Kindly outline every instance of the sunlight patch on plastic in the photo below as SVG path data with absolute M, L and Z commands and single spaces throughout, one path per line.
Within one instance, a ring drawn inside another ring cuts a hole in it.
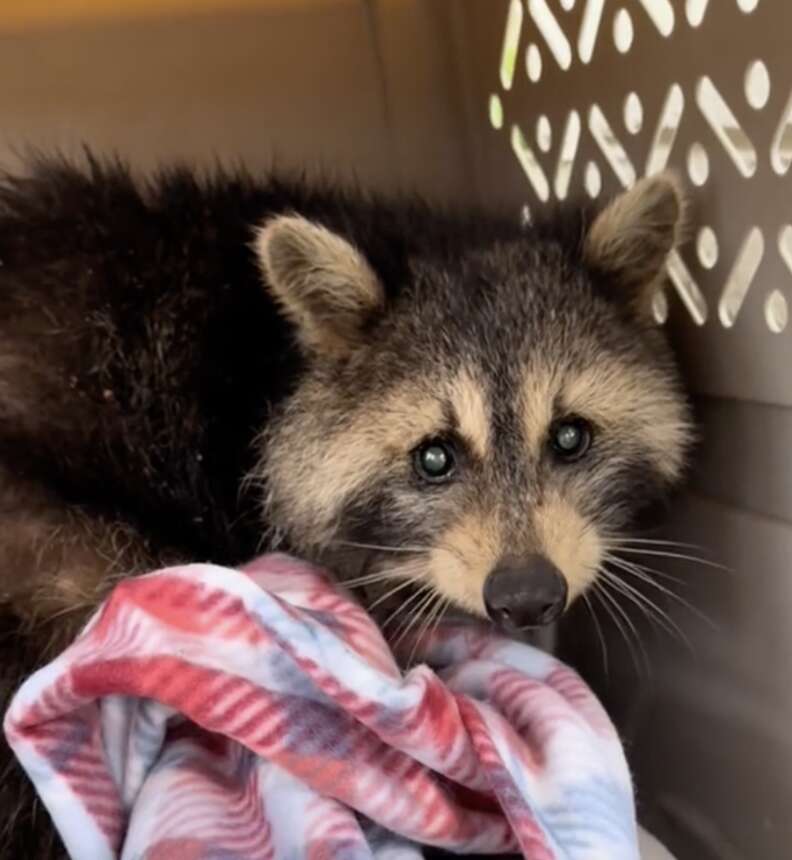
M 716 86 L 708 76 L 702 76 L 696 88 L 696 101 L 705 119 L 740 173 L 748 179 L 756 172 L 757 156 L 755 148 Z
M 666 96 L 646 162 L 646 175 L 653 175 L 660 172 L 666 168 L 680 127 L 685 105 L 684 95 L 680 86 L 674 82 L 670 87 Z
M 528 11 L 546 42 L 550 51 L 562 69 L 566 70 L 570 67 L 572 60 L 572 50 L 569 42 L 548 4 L 545 0 L 528 0 Z
M 578 53 L 582 62 L 587 65 L 592 59 L 604 8 L 604 0 L 588 0 L 584 12 L 578 40 Z
M 667 264 L 668 274 L 679 296 L 695 323 L 700 326 L 706 323 L 708 316 L 708 308 L 703 295 L 677 250 L 671 252 Z
M 554 183 L 555 194 L 559 200 L 565 200 L 568 192 L 581 133 L 581 120 L 578 112 L 573 109 L 568 116 L 560 148 Z
M 722 325 L 727 328 L 733 327 L 736 321 L 748 292 L 753 282 L 764 254 L 764 237 L 759 227 L 753 227 L 744 239 L 723 290 L 719 303 L 719 315 Z
M 636 179 L 635 169 L 626 152 L 614 133 L 599 105 L 595 103 L 591 106 L 589 114 L 589 129 L 594 139 L 617 177 L 625 188 L 635 183 Z
M 535 154 L 527 142 L 521 129 L 516 124 L 512 126 L 511 139 L 511 145 L 526 176 L 529 180 L 538 198 L 543 202 L 548 202 L 550 195 L 550 187 L 546 176 Z
M 792 162 L 792 95 L 790 95 L 782 114 L 772 141 L 770 155 L 772 168 L 780 176 L 786 175 Z
M 500 80 L 504 89 L 510 90 L 513 82 L 523 17 L 523 10 L 521 0 L 511 0 L 507 18 L 500 63 Z
M 686 5 L 686 14 L 689 25 L 694 28 L 700 26 L 705 16 L 709 4 L 709 0 L 687 0 Z
M 770 331 L 776 334 L 780 334 L 786 329 L 788 322 L 788 305 L 784 296 L 777 288 L 768 295 L 765 305 L 765 316 L 766 322 Z
M 639 0 L 647 14 L 662 36 L 666 37 L 670 36 L 674 29 L 675 19 L 674 10 L 670 0 Z

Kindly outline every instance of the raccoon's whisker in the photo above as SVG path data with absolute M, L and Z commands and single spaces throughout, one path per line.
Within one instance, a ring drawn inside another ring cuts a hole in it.
M 655 576 L 664 574 L 658 571 L 614 557 L 606 556 L 606 561 L 624 573 L 634 576 L 639 580 L 656 589 L 686 609 L 713 628 L 717 630 L 717 624 L 708 616 L 688 601 L 669 588 L 656 581 Z M 664 575 L 669 579 L 676 579 L 668 575 Z
M 376 551 L 398 553 L 424 553 L 430 551 L 433 547 L 425 546 L 414 546 L 410 545 L 400 546 L 390 546 L 342 540 L 333 541 L 335 544 L 352 548 L 365 549 Z
M 430 606 L 426 613 L 426 620 L 416 637 L 410 652 L 406 665 L 410 666 L 417 650 L 420 644 L 428 634 L 430 628 L 444 603 L 444 597 L 440 594 L 435 594 L 435 600 Z
M 684 560 L 693 563 L 697 563 L 707 567 L 718 569 L 726 572 L 733 573 L 733 570 L 722 564 L 698 557 L 686 554 L 658 550 L 656 549 L 646 549 L 626 547 L 619 547 L 617 551 L 642 556 L 655 556 L 674 559 Z
M 389 625 L 400 616 L 402 612 L 424 594 L 429 587 L 429 583 L 427 583 L 408 596 L 406 600 L 398 606 L 394 608 L 390 615 L 379 625 L 383 633 Z
M 407 577 L 422 571 L 425 567 L 425 561 L 416 561 L 412 563 L 406 563 L 360 576 L 349 580 L 339 580 L 339 584 L 351 588 L 374 583 L 391 579 Z
M 629 630 L 632 634 L 641 653 L 642 658 L 648 672 L 650 672 L 650 662 L 642 639 L 637 630 L 632 620 L 624 609 L 614 597 L 608 591 L 606 586 L 607 580 L 600 583 L 603 598 L 608 600 L 615 611 L 624 622 Z M 636 667 L 636 671 L 640 674 L 641 668 L 635 652 L 630 646 L 630 641 L 625 631 L 623 633 L 626 645 L 627 644 Z M 604 572 L 600 569 L 600 573 Z
M 662 626 L 664 630 L 670 634 L 675 632 L 667 618 L 667 613 L 653 601 L 644 595 L 632 586 L 626 583 L 606 568 L 602 567 L 599 572 L 604 582 L 608 583 L 616 592 L 627 598 L 639 608 L 648 619 Z
M 361 549 L 368 549 L 374 551 L 411 554 L 416 553 L 428 553 L 434 550 L 438 550 L 443 551 L 457 558 L 460 562 L 464 563 L 464 560 L 458 550 L 444 543 L 440 543 L 434 546 L 408 545 L 399 547 L 360 542 L 348 541 L 337 539 L 334 543 L 340 546 Z
M 616 555 L 606 551 L 603 555 L 603 559 L 607 562 L 627 568 L 631 571 L 639 571 L 643 574 L 640 578 L 650 582 L 653 585 L 658 585 L 655 581 L 656 578 L 667 580 L 679 585 L 685 584 L 679 577 L 638 563 L 630 560 L 624 559 Z
M 413 608 L 412 613 L 413 619 L 417 622 L 428 617 L 429 609 L 433 606 L 435 600 L 438 596 L 434 586 L 432 586 L 429 595 L 417 606 Z
M 433 636 L 446 614 L 451 603 L 451 599 L 447 597 L 441 602 L 441 607 L 432 629 L 429 634 L 430 639 Z
M 400 643 L 408 635 L 410 631 L 421 619 L 425 617 L 425 611 L 432 603 L 436 597 L 434 587 L 430 582 L 429 587 L 429 593 L 411 612 L 406 623 L 393 641 L 391 647 L 395 649 Z
M 380 604 L 384 602 L 397 593 L 410 586 L 415 584 L 413 579 L 407 579 L 394 587 L 378 597 L 378 598 L 366 607 L 366 608 L 369 613 Z
M 603 667 L 606 678 L 609 678 L 608 652 L 606 643 L 599 620 L 596 615 L 592 602 L 589 598 L 589 594 L 585 592 L 582 595 L 584 602 L 592 618 L 600 645 L 603 658 Z
M 670 635 L 676 635 L 693 653 L 694 649 L 689 639 L 679 626 L 664 609 L 633 586 L 618 578 L 611 572 L 603 568 L 600 572 L 603 576 L 612 586 L 616 590 L 642 610 L 647 619 L 653 619 Z
M 615 626 L 620 633 L 636 666 L 636 670 L 640 672 L 640 666 L 633 650 L 632 645 L 627 632 L 618 616 L 611 607 L 616 603 L 613 599 L 605 590 L 602 581 L 595 583 L 592 589 L 592 593 L 598 597 L 602 606 L 613 622 Z
M 365 575 L 348 580 L 339 580 L 339 584 L 347 587 L 352 588 L 388 580 L 398 578 L 398 573 L 390 571 L 382 571 Z
M 653 539 L 634 537 L 622 537 L 610 536 L 603 539 L 603 544 L 626 545 L 632 544 L 670 546 L 704 551 L 704 547 L 693 543 L 662 539 Z
M 412 594 L 399 606 L 395 608 L 381 626 L 382 631 L 400 614 L 404 612 L 417 599 L 425 594 L 427 590 L 431 590 L 433 587 L 432 583 L 428 582 L 419 588 Z

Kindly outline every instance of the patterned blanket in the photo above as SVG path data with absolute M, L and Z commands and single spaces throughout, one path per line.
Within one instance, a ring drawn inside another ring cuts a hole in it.
M 404 674 L 369 616 L 322 571 L 284 555 L 268 555 L 239 571 L 202 564 L 167 569 L 121 583 L 71 647 L 25 682 L 4 717 L 6 737 L 46 804 L 72 857 L 81 860 L 214 860 L 420 858 L 424 844 L 464 853 L 519 853 L 533 860 L 636 860 L 638 853 L 632 786 L 620 743 L 604 710 L 576 674 L 540 650 L 496 637 L 482 627 L 442 627 L 420 653 L 424 662 Z

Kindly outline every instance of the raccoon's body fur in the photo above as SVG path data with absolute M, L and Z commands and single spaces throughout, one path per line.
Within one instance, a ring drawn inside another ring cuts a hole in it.
M 236 565 L 277 541 L 278 546 L 333 562 L 346 577 L 363 573 L 372 587 L 411 578 L 465 610 L 492 614 L 492 596 L 481 596 L 491 571 L 507 563 L 512 578 L 532 558 L 548 559 L 564 584 L 563 605 L 592 582 L 609 542 L 626 529 L 633 512 L 678 480 L 687 443 L 689 419 L 668 348 L 646 312 L 646 297 L 678 235 L 682 201 L 671 178 L 651 179 L 591 220 L 582 212 L 527 228 L 507 218 L 437 213 L 416 202 L 389 202 L 273 178 L 257 181 L 240 172 L 199 179 L 186 168 L 166 172 L 142 186 L 121 165 L 90 160 L 84 170 L 46 158 L 0 185 L 0 582 L 3 614 L 3 702 L 22 677 L 64 644 L 117 577 L 180 559 Z M 3 776 L 0 801 L 5 827 L 1 856 L 57 857 L 57 843 L 31 802 L 18 815 L 19 784 Z M 550 444 L 574 442 L 578 431 L 592 434 L 580 459 Z

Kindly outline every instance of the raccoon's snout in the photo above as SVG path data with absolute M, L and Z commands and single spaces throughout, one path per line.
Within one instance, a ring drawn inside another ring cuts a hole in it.
M 568 590 L 566 580 L 555 566 L 543 556 L 533 555 L 525 559 L 504 561 L 489 574 L 484 584 L 483 597 L 487 613 L 492 621 L 502 628 L 513 631 L 546 625 L 558 618 L 566 606 Z

